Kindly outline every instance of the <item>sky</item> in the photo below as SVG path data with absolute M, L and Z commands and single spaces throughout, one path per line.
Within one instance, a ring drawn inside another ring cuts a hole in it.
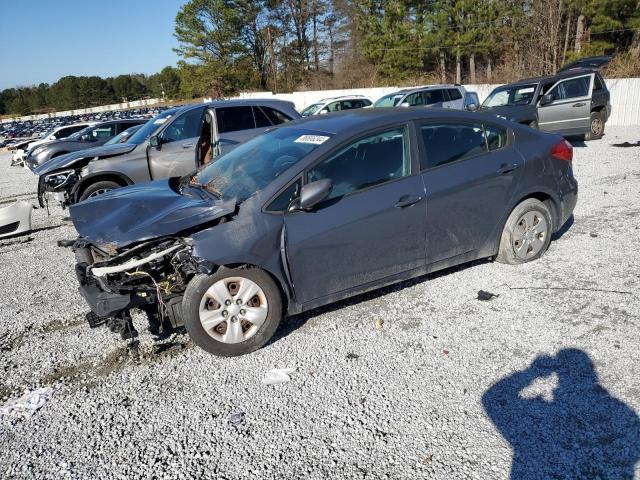
M 130 73 L 153 74 L 168 65 L 175 65 L 179 57 L 171 50 L 178 45 L 173 35 L 176 13 L 185 0 L 0 0 L 0 89 L 19 86 L 28 86 L 42 82 L 51 83 L 66 75 L 96 75 L 104 77 Z

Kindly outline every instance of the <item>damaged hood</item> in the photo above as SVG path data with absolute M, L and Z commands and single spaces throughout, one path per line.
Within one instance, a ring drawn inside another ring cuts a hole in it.
M 124 143 L 120 144 L 107 145 L 80 150 L 56 157 L 44 163 L 35 169 L 34 173 L 38 175 L 46 174 L 61 169 L 70 167 L 79 160 L 87 158 L 102 157 L 121 155 L 132 151 L 137 145 L 133 144 Z
M 99 245 L 109 244 L 113 248 L 121 248 L 136 242 L 173 235 L 235 212 L 236 200 L 217 199 L 204 192 L 194 191 L 190 193 L 180 194 L 171 186 L 178 183 L 176 179 L 166 179 L 122 188 L 70 206 L 70 215 L 76 229 L 82 238 Z

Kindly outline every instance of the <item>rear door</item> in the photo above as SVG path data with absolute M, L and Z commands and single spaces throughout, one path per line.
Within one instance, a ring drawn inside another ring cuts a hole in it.
M 148 152 L 149 170 L 153 180 L 185 175 L 195 170 L 197 166 L 196 154 L 198 142 L 202 133 L 203 123 L 204 106 L 189 110 L 170 120 L 167 126 L 158 134 L 159 147 L 149 147 Z
M 417 126 L 421 136 L 421 165 L 427 200 L 427 262 L 432 263 L 477 251 L 493 239 L 501 229 L 501 222 L 512 200 L 514 188 L 523 169 L 521 156 L 515 151 L 509 131 L 498 125 L 462 121 L 420 122 Z
M 221 152 L 223 154 L 233 149 L 238 145 L 252 138 L 262 132 L 264 128 L 257 128 L 252 106 L 237 106 L 235 107 L 217 107 L 215 110 L 217 118 L 220 141 Z
M 406 271 L 425 267 L 425 240 L 426 236 L 424 190 L 420 176 L 416 173 L 417 163 L 412 167 L 409 140 L 409 127 L 401 125 L 365 135 L 326 157 L 307 170 L 306 182 L 327 178 L 332 179 L 333 189 L 329 197 L 310 212 L 285 212 L 287 252 L 297 300 L 306 303 L 331 295 L 367 285 Z
M 553 95 L 553 101 L 546 105 L 542 105 L 538 101 L 538 125 L 541 130 L 563 134 L 576 134 L 588 132 L 590 127 L 590 115 L 591 97 L 593 86 L 593 73 L 559 80 L 546 93 Z

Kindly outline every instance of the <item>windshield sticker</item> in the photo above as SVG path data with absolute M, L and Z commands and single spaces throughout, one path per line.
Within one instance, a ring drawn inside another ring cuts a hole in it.
M 156 120 L 155 119 L 154 124 L 158 125 L 162 124 L 166 122 L 167 118 L 161 118 Z
M 327 141 L 330 137 L 329 136 L 311 135 L 302 135 L 293 142 L 296 143 L 305 143 L 309 144 L 320 145 Z
M 527 87 L 529 88 L 525 88 L 518 90 L 518 93 L 533 93 L 534 91 L 534 87 Z

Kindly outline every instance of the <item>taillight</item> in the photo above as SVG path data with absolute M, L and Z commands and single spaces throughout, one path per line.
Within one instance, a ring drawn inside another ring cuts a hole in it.
M 557 159 L 571 162 L 573 157 L 573 147 L 567 140 L 563 139 L 552 147 L 550 152 L 553 157 Z

